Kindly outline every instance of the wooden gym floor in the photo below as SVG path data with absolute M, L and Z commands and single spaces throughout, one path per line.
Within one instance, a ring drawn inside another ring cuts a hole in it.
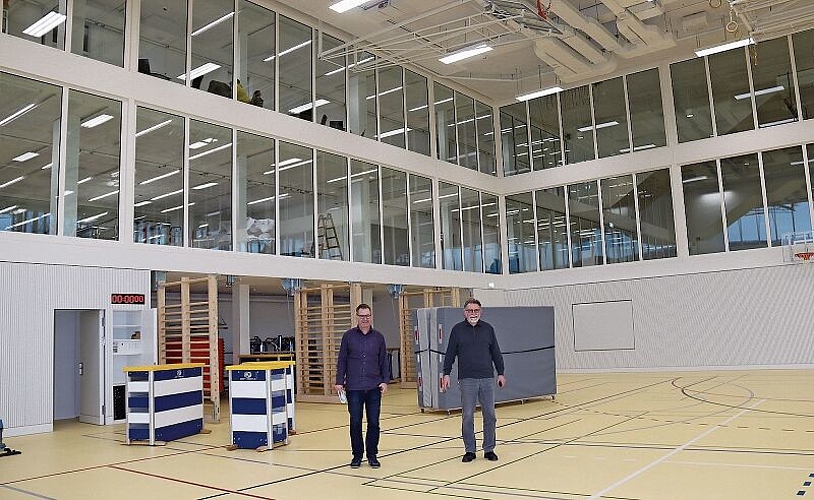
M 296 404 L 297 433 L 288 445 L 261 453 L 251 450 L 228 451 L 229 419 L 226 410 L 221 423 L 205 425 L 212 433 L 193 436 L 158 447 L 124 445 L 124 425 L 100 427 L 70 421 L 56 423 L 54 433 L 4 438 L 7 445 L 23 454 L 0 459 L 0 498 L 5 499 L 315 499 L 385 500 L 451 498 L 496 499 L 682 499 L 752 499 L 769 500 L 814 497 L 814 413 L 813 372 L 798 370 L 559 375 L 556 400 L 544 399 L 498 406 L 498 462 L 487 462 L 479 451 L 476 461 L 461 464 L 460 415 L 417 410 L 415 391 L 390 387 L 382 409 L 381 469 L 351 469 L 346 407 L 336 404 Z

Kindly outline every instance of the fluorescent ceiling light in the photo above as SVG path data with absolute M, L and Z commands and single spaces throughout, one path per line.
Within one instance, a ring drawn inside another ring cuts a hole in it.
M 192 149 L 198 149 L 207 145 L 218 141 L 218 139 L 212 138 L 210 137 L 190 144 L 189 148 Z
M 178 210 L 183 209 L 183 205 L 180 205 L 178 206 L 161 210 L 161 213 L 167 213 Z M 191 206 L 195 204 L 194 202 L 192 203 L 190 203 L 189 206 Z
M 198 77 L 218 69 L 222 66 L 209 62 L 194 69 L 190 72 L 190 78 L 193 80 Z M 182 80 L 186 80 L 186 75 L 185 73 L 176 77 Z
M 260 203 L 273 200 L 275 199 L 275 196 L 272 196 L 268 197 L 252 201 L 248 202 L 247 205 L 251 205 Z
M 1 189 L 16 183 L 25 179 L 25 176 L 20 176 L 16 178 L 3 184 L 0 184 L 0 189 Z
M 47 164 L 42 167 L 41 166 L 41 170 L 46 170 L 51 168 L 53 164 L 52 162 Z
M 234 15 L 234 12 L 230 12 L 202 27 L 192 32 L 191 36 L 195 36 L 200 34 L 208 30 L 226 20 L 230 18 Z
M 303 161 L 302 160 L 301 158 L 291 158 L 280 162 L 279 167 L 283 167 L 289 165 L 299 162 Z M 268 175 L 273 173 L 276 171 L 273 169 L 271 170 L 263 173 L 263 175 Z M 273 167 L 276 165 L 270 165 Z
M 432 201 L 432 198 L 422 198 L 424 199 L 414 200 L 413 200 L 412 204 L 426 203 L 424 202 Z
M 13 205 L 11 206 L 10 206 L 0 210 L 0 214 L 2 214 L 13 210 L 19 207 L 17 206 L 19 205 Z
M 281 56 L 285 55 L 294 51 L 300 48 L 307 46 L 311 44 L 311 40 L 309 40 L 284 50 L 278 53 L 277 56 Z M 276 56 L 272 55 L 264 59 L 263 61 L 266 62 L 272 61 Z
M 19 117 L 36 107 L 38 105 L 31 103 L 21 109 L 13 113 L 4 119 L 0 120 L 0 126 L 4 126 Z
M 745 39 L 720 45 L 712 47 L 705 49 L 698 50 L 695 52 L 698 57 L 701 57 L 737 48 L 746 46 L 755 43 L 753 39 L 750 37 Z
M 53 11 L 51 11 L 43 17 L 24 30 L 23 33 L 33 37 L 40 37 L 47 33 L 62 23 L 66 21 L 66 15 Z
M 405 130 L 404 128 L 401 128 L 397 129 L 385 132 L 379 135 L 379 139 L 380 139 L 396 135 L 403 134 Z
M 364 59 L 355 63 L 352 63 L 347 66 L 348 69 L 353 67 L 364 63 L 370 61 L 374 59 L 373 57 L 368 57 Z M 323 76 L 331 76 L 345 70 L 347 68 L 343 66 L 337 69 L 330 71 Z
M 29 219 L 12 225 L 7 227 L 6 230 L 12 229 L 16 227 L 22 226 L 36 221 L 40 219 L 48 217 L 51 215 L 50 212 L 40 216 Z
M 81 123 L 81 127 L 88 128 L 93 128 L 102 124 L 114 118 L 112 115 L 102 114 L 87 120 Z
M 473 57 L 493 50 L 492 47 L 486 44 L 482 44 L 475 47 L 470 47 L 456 52 L 439 59 L 439 61 L 445 64 L 449 64 Z
M 307 103 L 289 110 L 289 113 L 293 114 L 297 114 L 307 110 L 321 106 L 330 103 L 330 101 L 323 99 L 318 99 L 313 103 Z
M 218 151 L 228 148 L 230 148 L 232 144 L 228 143 L 223 145 L 203 152 L 189 157 L 189 160 L 192 160 L 197 159 Z
M 393 88 L 382 92 L 377 95 L 382 96 L 402 89 L 402 85 L 397 87 Z M 374 95 L 366 96 L 366 100 L 368 100 L 372 99 L 376 97 L 375 93 Z
M 77 224 L 81 224 L 91 222 L 104 216 L 108 215 L 109 212 L 102 212 L 102 213 L 76 221 Z
M 156 201 L 164 198 L 167 197 L 178 194 L 183 193 L 183 189 L 180 189 L 175 191 L 166 193 L 155 197 L 151 198 L 151 201 Z
M 312 160 L 308 159 L 310 160 L 305 160 L 295 163 L 293 163 L 289 165 L 279 167 L 278 169 L 280 172 L 297 167 L 308 164 L 312 163 Z
M 139 202 L 134 204 L 133 206 L 135 207 L 139 207 L 147 205 L 152 203 L 152 201 L 147 200 L 145 201 Z
M 378 169 L 374 168 L 375 169 L 371 169 L 356 173 L 351 175 L 350 177 L 352 178 L 362 176 L 371 173 L 378 172 Z
M 171 176 L 176 174 L 180 172 L 180 170 L 174 170 L 172 171 L 167 173 L 156 177 L 145 180 L 139 183 L 139 185 L 146 185 L 151 183 Z
M 439 196 L 438 198 L 440 199 L 452 197 L 458 196 L 458 195 L 457 191 L 456 193 L 451 193 Z
M 590 131 L 594 129 L 599 129 L 614 126 L 619 125 L 619 122 L 615 121 L 608 121 L 610 122 L 606 122 L 598 124 L 595 127 L 591 126 L 587 126 L 576 129 L 580 132 L 585 132 Z
M 93 179 L 92 175 L 87 177 L 77 182 L 77 185 L 80 185 L 89 181 Z
M 119 189 L 111 192 L 95 197 L 88 200 L 90 202 L 96 201 L 110 196 L 115 195 L 119 193 Z
M 29 151 L 11 159 L 14 161 L 20 162 L 24 162 L 33 158 L 39 156 L 39 153 Z
M 171 123 L 173 119 L 170 119 L 148 128 L 136 133 L 134 137 L 139 137 L 154 131 L 163 127 Z
M 362 5 L 366 3 L 371 0 L 342 0 L 328 7 L 338 13 L 343 13 L 349 10 Z
M 687 183 L 695 182 L 705 180 L 707 180 L 709 177 L 705 175 L 701 175 L 683 180 L 682 182 L 686 184 Z
M 516 100 L 523 102 L 539 97 L 541 97 L 561 92 L 564 90 L 558 86 L 548 88 L 539 90 L 528 93 L 522 95 L 516 96 Z
M 209 188 L 218 185 L 218 183 L 216 182 L 209 182 L 196 186 L 195 185 L 192 189 L 196 190 L 200 190 Z
M 785 90 L 785 86 L 779 85 L 775 86 L 754 91 L 754 95 L 757 96 L 764 95 L 779 92 Z M 737 100 L 747 99 L 752 95 L 748 92 L 744 93 L 733 96 Z

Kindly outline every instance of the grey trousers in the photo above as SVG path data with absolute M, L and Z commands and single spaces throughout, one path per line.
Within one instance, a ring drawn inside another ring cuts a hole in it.
M 496 422 L 494 393 L 495 381 L 492 377 L 487 379 L 459 379 L 461 395 L 462 409 L 462 435 L 466 452 L 475 453 L 477 448 L 474 427 L 474 416 L 476 405 L 480 403 L 483 420 L 483 452 L 489 452 L 494 450 L 496 443 Z

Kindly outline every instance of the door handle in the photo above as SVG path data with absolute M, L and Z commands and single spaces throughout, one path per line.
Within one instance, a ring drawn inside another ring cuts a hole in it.
M 84 373 L 84 363 L 82 362 L 81 361 L 78 365 L 78 373 L 81 377 Z

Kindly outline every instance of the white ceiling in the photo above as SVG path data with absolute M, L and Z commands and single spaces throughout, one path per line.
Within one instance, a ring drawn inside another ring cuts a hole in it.
M 328 9 L 338 0 L 282 0 L 280 2 L 346 34 L 348 55 L 363 49 L 385 57 L 378 64 L 412 64 L 433 75 L 447 78 L 499 104 L 511 102 L 516 95 L 557 84 L 566 88 L 620 74 L 649 68 L 665 60 L 679 60 L 693 57 L 696 49 L 744 38 L 750 33 L 760 40 L 807 29 L 814 24 L 814 1 L 803 0 L 539 0 L 547 16 L 538 15 L 537 0 L 374 0 L 341 14 Z M 448 66 L 438 61 L 442 55 L 482 43 L 489 43 L 495 50 Z M 342 53 L 333 52 L 322 56 L 331 57 Z

